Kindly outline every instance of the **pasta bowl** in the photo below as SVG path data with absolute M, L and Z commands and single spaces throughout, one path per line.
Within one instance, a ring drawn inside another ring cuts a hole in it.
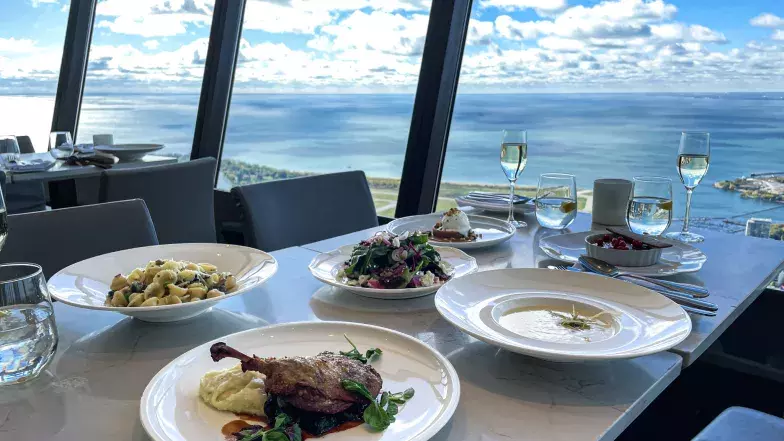
M 50 278 L 48 285 L 49 292 L 57 300 L 72 306 L 89 309 L 116 312 L 149 322 L 169 322 L 187 319 L 208 311 L 218 302 L 224 299 L 242 294 L 262 284 L 274 275 L 278 266 L 277 261 L 270 254 L 251 248 L 233 245 L 201 243 L 148 246 L 114 252 L 81 261 L 63 269 Z M 114 277 L 119 274 L 129 274 L 139 267 L 144 268 L 148 262 L 161 259 L 167 259 L 200 263 L 207 263 L 215 266 L 219 272 L 230 272 L 234 277 L 237 285 L 221 296 L 203 299 L 198 301 L 158 306 L 107 306 L 106 302 Z

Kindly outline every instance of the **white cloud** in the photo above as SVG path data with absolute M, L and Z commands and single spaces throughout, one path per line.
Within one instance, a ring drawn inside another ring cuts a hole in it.
M 651 26 L 652 35 L 664 41 L 692 41 L 718 43 L 725 43 L 728 41 L 724 34 L 700 25 L 694 25 L 688 26 L 681 23 L 669 23 L 665 24 Z
M 585 44 L 578 40 L 551 36 L 543 38 L 538 41 L 539 46 L 545 49 L 548 49 L 557 52 L 578 52 L 585 48 Z
M 29 39 L 25 39 L 5 38 L 0 37 L 0 53 L 27 53 L 35 50 L 36 45 L 35 41 Z
M 775 30 L 771 37 L 773 40 L 780 41 L 784 41 L 784 30 Z
M 186 33 L 189 25 L 206 26 L 211 23 L 213 0 L 107 0 L 99 3 L 96 10 L 96 28 L 107 28 L 112 32 L 122 34 L 137 35 L 145 37 L 157 37 L 181 35 Z
M 148 40 L 142 43 L 144 47 L 150 50 L 154 50 L 158 48 L 160 44 L 157 40 Z
M 761 27 L 773 28 L 784 27 L 784 19 L 773 14 L 769 13 L 764 13 L 755 17 L 750 20 L 750 24 L 754 26 Z
M 34 9 L 38 7 L 42 4 L 58 4 L 59 0 L 30 0 L 31 5 Z
M 422 53 L 428 22 L 428 16 L 421 14 L 414 14 L 409 17 L 403 15 L 377 11 L 366 13 L 362 11 L 355 11 L 346 18 L 336 24 L 321 27 L 322 36 L 329 38 L 329 45 L 322 39 L 318 43 L 324 49 L 331 51 L 377 51 L 383 54 L 410 56 L 418 55 Z
M 533 9 L 543 14 L 548 14 L 563 10 L 567 5 L 566 0 L 480 0 L 480 6 L 484 8 L 491 7 L 495 7 L 504 10 L 516 10 Z
M 552 32 L 553 22 L 548 21 L 526 22 L 520 22 L 513 19 L 507 15 L 503 15 L 496 18 L 494 25 L 500 37 L 510 40 L 529 40 L 534 39 Z
M 469 23 L 469 27 L 466 44 L 476 46 L 487 45 L 491 43 L 491 40 L 494 33 L 494 26 L 493 22 L 476 20 L 472 18 Z

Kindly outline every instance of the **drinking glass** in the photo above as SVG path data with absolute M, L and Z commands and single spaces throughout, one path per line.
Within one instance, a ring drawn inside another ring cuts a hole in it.
M 690 213 L 692 194 L 708 171 L 710 155 L 710 134 L 706 132 L 682 132 L 678 154 L 677 168 L 681 181 L 686 189 L 686 209 L 682 232 L 667 233 L 666 237 L 685 242 L 702 242 L 705 238 L 698 234 L 689 232 Z
M 74 144 L 70 132 L 64 131 L 59 131 L 55 132 L 51 132 L 50 135 L 49 150 L 52 156 L 57 159 L 62 159 L 70 157 L 74 152 Z
M 20 154 L 20 150 L 18 142 L 16 137 L 11 135 L 0 135 L 0 153 Z
M 566 228 L 575 220 L 577 212 L 576 179 L 574 175 L 555 173 L 547 173 L 540 176 L 537 191 L 535 204 L 537 220 L 542 227 L 558 230 L 562 230 Z
M 515 187 L 517 180 L 527 164 L 527 132 L 524 130 L 503 130 L 502 135 L 500 159 L 501 167 L 510 183 L 509 212 L 507 221 L 517 228 L 522 228 L 527 226 L 526 222 L 514 220 L 514 211 Z
M 626 220 L 629 228 L 633 233 L 660 236 L 669 226 L 672 219 L 672 180 L 665 177 L 634 177 L 631 197 L 628 206 Z
M 23 382 L 34 378 L 44 369 L 54 356 L 58 341 L 52 305 L 41 267 L 31 263 L 14 263 L 0 265 L 0 386 Z

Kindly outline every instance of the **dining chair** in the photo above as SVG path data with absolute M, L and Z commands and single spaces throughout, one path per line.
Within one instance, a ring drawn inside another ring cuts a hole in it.
M 723 412 L 699 433 L 692 441 L 732 441 L 743 440 L 766 441 L 784 441 L 784 419 L 755 410 L 741 407 L 730 407 Z
M 24 135 L 15 136 L 19 145 L 20 153 L 24 154 L 35 153 L 34 146 L 30 137 Z
M 378 220 L 371 193 L 363 171 L 351 171 L 289 179 L 236 187 L 231 190 L 240 207 L 243 217 L 246 245 L 268 251 L 305 244 L 363 229 L 378 226 Z
M 16 183 L 6 182 L 3 194 L 5 198 L 7 212 L 11 214 L 25 213 L 46 210 L 46 194 L 43 184 L 39 182 L 26 182 Z M 29 136 L 16 136 L 19 145 L 20 153 L 35 153 L 33 145 Z
M 110 203 L 60 209 L 8 216 L 8 236 L 0 252 L 0 263 L 19 262 L 31 262 L 41 265 L 47 278 L 69 265 L 91 257 L 119 250 L 158 244 L 156 233 L 144 201 L 137 199 Z
M 146 203 L 150 213 L 161 244 L 180 243 L 216 243 L 216 236 L 214 214 L 214 197 L 213 193 L 217 161 L 213 158 L 203 158 L 180 163 L 131 169 L 111 169 L 102 171 L 99 200 L 105 202 L 137 198 L 143 199 Z

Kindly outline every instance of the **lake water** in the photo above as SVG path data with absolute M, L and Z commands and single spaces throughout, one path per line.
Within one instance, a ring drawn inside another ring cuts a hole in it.
M 712 155 L 709 173 L 694 195 L 694 216 L 726 217 L 777 205 L 742 199 L 735 193 L 721 192 L 710 187 L 716 180 L 731 179 L 754 172 L 784 171 L 784 92 L 777 93 L 677 94 L 458 94 L 443 177 L 446 181 L 505 184 L 498 162 L 501 129 L 528 129 L 529 160 L 520 182 L 534 186 L 539 173 L 558 172 L 575 174 L 580 188 L 591 188 L 593 179 L 605 177 L 629 178 L 639 175 L 659 175 L 672 177 L 676 191 L 676 216 L 683 214 L 683 193 L 675 167 L 679 137 L 682 130 L 704 130 L 712 133 Z M 284 169 L 320 172 L 361 169 L 371 176 L 400 178 L 413 104 L 413 95 L 358 95 L 234 94 L 223 156 Z M 124 95 L 84 96 L 78 142 L 91 142 L 92 133 L 113 133 L 115 142 L 162 142 L 171 152 L 189 153 L 199 95 L 188 95 Z M 784 209 L 771 212 L 765 216 L 784 219 Z

